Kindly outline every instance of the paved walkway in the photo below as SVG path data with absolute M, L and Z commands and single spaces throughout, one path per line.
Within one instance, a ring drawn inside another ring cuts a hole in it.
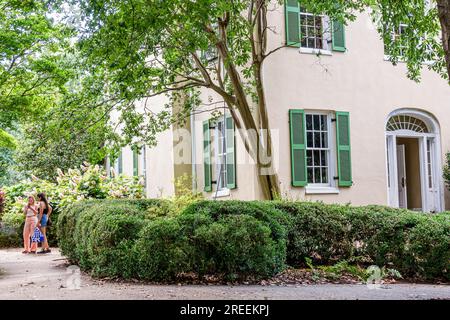
M 84 274 L 78 275 L 76 269 L 68 268 L 67 262 L 55 248 L 51 254 L 43 255 L 22 255 L 20 249 L 0 250 L 0 299 L 199 299 L 305 299 L 361 299 L 450 299 L 450 286 L 441 285 L 405 284 L 388 285 L 378 289 L 369 289 L 364 285 L 319 285 L 297 286 L 220 286 L 216 285 L 206 286 L 173 286 L 167 285 L 161 286 L 136 283 L 119 283 L 95 280 Z

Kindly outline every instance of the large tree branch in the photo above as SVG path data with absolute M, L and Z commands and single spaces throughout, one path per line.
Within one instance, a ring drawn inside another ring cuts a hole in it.
M 280 46 L 268 52 L 263 55 L 262 60 L 263 61 L 270 56 L 275 53 L 284 48 L 288 47 L 288 45 L 283 45 L 281 46 Z

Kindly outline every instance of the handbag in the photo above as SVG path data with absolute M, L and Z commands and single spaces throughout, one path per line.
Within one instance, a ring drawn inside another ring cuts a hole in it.
M 44 241 L 44 236 L 38 227 L 36 227 L 31 237 L 31 241 L 33 242 L 40 243 Z

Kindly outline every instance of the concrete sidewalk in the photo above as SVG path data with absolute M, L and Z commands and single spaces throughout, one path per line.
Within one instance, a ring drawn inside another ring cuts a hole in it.
M 450 285 L 404 284 L 385 285 L 378 289 L 370 289 L 364 285 L 308 285 L 286 286 L 257 286 L 253 285 L 231 286 L 214 285 L 204 286 L 149 285 L 138 283 L 120 283 L 96 280 L 85 274 L 79 274 L 76 268 L 68 267 L 66 260 L 59 253 L 57 249 L 46 255 L 22 255 L 20 249 L 0 250 L 0 299 L 129 299 L 234 299 L 238 300 L 259 299 L 309 300 L 314 299 L 349 299 L 353 300 L 382 299 L 408 300 L 415 299 L 450 299 Z

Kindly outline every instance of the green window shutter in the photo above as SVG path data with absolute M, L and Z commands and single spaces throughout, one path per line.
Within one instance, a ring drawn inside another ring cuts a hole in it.
M 204 175 L 204 191 L 207 192 L 211 192 L 212 190 L 212 178 L 211 180 L 212 175 L 211 152 L 210 126 L 210 121 L 208 120 L 203 122 L 203 148 L 204 146 L 203 153 Z
M 133 150 L 133 174 L 134 176 L 138 176 L 139 174 L 139 155 L 137 150 Z
M 335 20 L 332 23 L 332 47 L 333 51 L 344 52 L 346 51 L 345 38 L 345 27 L 343 23 L 339 21 Z
M 289 110 L 290 128 L 291 154 L 291 162 L 292 184 L 295 187 L 303 187 L 307 185 L 306 153 L 306 143 L 305 114 L 303 110 Z
M 289 46 L 300 47 L 300 15 L 299 0 L 285 0 L 285 24 L 286 44 Z
M 339 182 L 339 186 L 343 187 L 347 187 L 352 186 L 353 182 L 352 181 L 351 155 L 350 132 L 349 112 L 336 112 L 336 125 L 337 147 L 338 168 Z
M 226 143 L 227 151 L 226 156 L 227 178 L 227 189 L 236 189 L 236 162 L 235 139 L 235 128 L 233 119 L 231 115 L 226 115 Z

